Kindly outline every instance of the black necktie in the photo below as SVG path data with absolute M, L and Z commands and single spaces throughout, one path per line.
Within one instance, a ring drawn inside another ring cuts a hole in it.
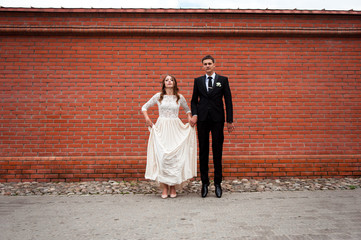
M 208 90 L 209 92 L 212 88 L 212 77 L 208 77 Z

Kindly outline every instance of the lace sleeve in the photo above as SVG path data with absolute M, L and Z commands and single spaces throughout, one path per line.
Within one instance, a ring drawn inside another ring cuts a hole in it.
M 148 102 L 143 105 L 141 109 L 142 111 L 146 111 L 151 107 L 156 104 L 160 97 L 160 93 L 158 93 L 154 95 Z
M 182 96 L 184 95 L 180 95 L 180 99 L 179 102 L 180 100 L 180 105 L 182 106 L 186 113 L 187 114 L 191 112 L 189 107 L 188 106 L 186 101 L 184 97 Z

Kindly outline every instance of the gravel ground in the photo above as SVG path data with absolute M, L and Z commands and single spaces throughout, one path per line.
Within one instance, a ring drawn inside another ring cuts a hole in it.
M 10 183 L 0 183 L 0 195 L 7 196 L 20 196 L 43 195 L 93 195 L 116 194 L 159 194 L 160 190 L 157 183 L 149 181 L 142 181 L 130 182 L 107 181 L 103 182 L 56 182 L 46 183 L 32 182 Z M 276 191 L 305 191 L 328 190 L 347 190 L 361 188 L 361 178 L 331 178 L 309 179 L 301 179 L 294 178 L 290 179 L 268 179 L 260 180 L 248 179 L 226 180 L 222 181 L 222 188 L 224 192 L 253 192 Z M 183 189 L 178 189 L 177 193 L 200 193 L 201 185 L 201 181 L 190 181 L 183 185 Z M 214 191 L 214 187 L 211 183 L 209 191 Z

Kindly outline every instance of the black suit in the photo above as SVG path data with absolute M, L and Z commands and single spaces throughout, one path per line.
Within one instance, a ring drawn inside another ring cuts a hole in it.
M 212 145 L 214 169 L 214 181 L 216 185 L 222 182 L 222 155 L 224 136 L 224 126 L 225 118 L 229 123 L 233 122 L 233 110 L 231 93 L 227 77 L 221 76 L 216 74 L 212 90 L 207 91 L 206 82 L 206 75 L 196 78 L 195 78 L 192 98 L 191 103 L 192 115 L 197 115 L 198 117 L 197 125 L 199 145 L 199 154 L 201 178 L 203 184 L 209 184 L 208 170 L 209 154 L 209 134 L 211 131 L 212 137 Z M 223 98 L 226 106 L 226 119 L 225 116 Z

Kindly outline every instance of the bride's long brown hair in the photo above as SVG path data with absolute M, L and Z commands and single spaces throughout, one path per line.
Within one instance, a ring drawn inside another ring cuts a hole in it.
M 170 75 L 166 75 L 163 80 L 162 83 L 162 88 L 159 101 L 160 103 L 163 99 L 164 95 L 166 95 L 165 84 L 165 79 L 169 76 L 171 77 L 174 83 L 173 89 L 173 93 L 177 98 L 177 102 L 176 100 L 177 104 L 179 99 L 180 99 L 179 93 L 179 89 L 177 85 L 177 82 L 174 76 Z

